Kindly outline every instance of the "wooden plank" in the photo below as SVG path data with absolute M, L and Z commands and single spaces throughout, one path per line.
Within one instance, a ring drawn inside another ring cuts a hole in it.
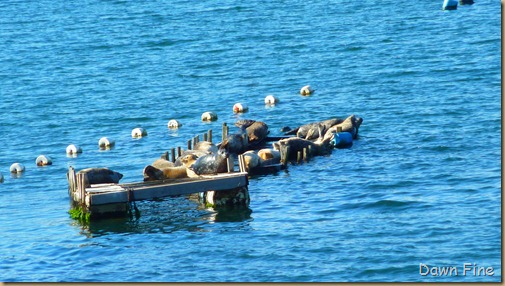
M 190 194 L 212 190 L 214 191 L 227 190 L 248 185 L 247 173 L 240 172 L 242 173 L 226 174 L 220 174 L 213 176 L 207 176 L 187 181 L 155 184 L 142 184 L 140 183 L 128 185 L 129 184 L 119 185 L 125 190 L 121 191 L 117 191 L 93 193 L 89 193 L 92 198 L 92 204 L 97 205 L 113 203 L 124 203 L 128 202 L 128 189 L 130 189 L 133 195 L 135 201 L 159 198 L 169 196 Z

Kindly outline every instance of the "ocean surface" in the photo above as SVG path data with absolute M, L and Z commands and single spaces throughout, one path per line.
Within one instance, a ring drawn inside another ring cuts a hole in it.
M 452 11 L 442 11 L 442 1 L 207 1 L 135 1 L 113 0 L 24 1 L 6 0 L 0 2 L 0 173 L 6 178 L 0 186 L 0 281 L 15 282 L 399 282 L 501 282 L 501 2 L 480 0 Z M 249 178 L 250 210 L 224 213 L 203 207 L 184 197 L 139 202 L 140 219 L 109 219 L 85 224 L 70 218 L 66 174 L 68 168 L 108 167 L 125 175 L 121 182 L 142 181 L 142 169 L 172 147 L 186 146 L 187 140 L 212 128 L 216 142 L 220 137 L 222 123 L 226 122 L 235 133 L 234 121 L 245 118 L 267 122 L 272 136 L 282 135 L 280 129 L 335 117 L 345 118 L 353 113 L 364 119 L 358 138 L 350 149 L 335 149 L 330 156 L 317 157 L 307 163 L 289 165 L 286 171 Z M 99 151 L 98 141 L 103 135 L 116 140 L 116 147 L 109 151 Z M 53 157 L 53 166 L 36 167 L 35 160 L 41 153 Z M 64 152 L 70 143 L 80 145 L 84 152 L 73 159 Z M 9 166 L 16 161 L 25 165 L 26 171 L 20 176 L 11 176 Z M 216 111 L 219 120 L 204 124 L 199 118 L 204 111 Z M 235 115 L 231 108 L 237 101 L 249 105 L 248 113 Z M 271 93 L 281 100 L 275 107 L 265 107 L 263 98 Z M 141 139 L 131 139 L 131 130 L 143 126 L 149 135 Z M 307 83 L 317 91 L 307 98 L 298 93 Z M 184 126 L 176 130 L 167 129 L 169 119 L 178 119 Z M 444 276 L 443 267 L 452 267 L 457 270 Z

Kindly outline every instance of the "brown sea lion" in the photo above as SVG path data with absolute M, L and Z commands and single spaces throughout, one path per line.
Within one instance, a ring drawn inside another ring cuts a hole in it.
M 246 130 L 248 137 L 248 143 L 250 144 L 254 144 L 258 143 L 262 141 L 266 138 L 269 133 L 267 124 L 263 122 L 257 121 L 256 121 L 246 128 Z
M 149 181 L 169 179 L 185 178 L 188 177 L 187 172 L 187 168 L 184 166 L 175 167 L 157 168 L 151 165 L 147 165 L 143 171 L 144 181 Z

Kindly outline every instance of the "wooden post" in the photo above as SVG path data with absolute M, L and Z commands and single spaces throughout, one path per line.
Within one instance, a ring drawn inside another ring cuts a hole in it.
M 226 141 L 225 140 L 227 137 L 227 124 L 225 123 L 223 123 L 222 128 L 222 141 Z
M 196 135 L 194 141 L 195 139 L 195 144 L 199 142 L 200 142 L 200 140 L 199 135 Z
M 178 158 L 182 156 L 182 150 L 180 146 L 178 146 L 177 149 L 177 154 Z
M 210 128 L 208 131 L 208 142 L 212 143 L 212 131 Z
M 301 159 L 302 155 L 302 152 L 301 151 L 297 151 L 297 163 L 299 164 L 301 162 L 302 158 Z
M 245 164 L 244 157 L 241 153 L 239 156 L 238 154 L 239 170 L 241 172 L 247 172 L 246 167 L 245 169 Z
M 309 147 L 303 149 L 303 158 L 305 162 L 307 162 L 309 158 L 308 153 L 308 148 Z
M 187 150 L 192 150 L 192 147 L 191 140 L 188 140 L 187 143 Z
M 203 135 L 203 141 L 208 141 L 208 135 L 209 134 L 205 133 Z
M 175 157 L 175 148 L 171 148 L 171 159 L 172 163 L 175 163 L 176 158 Z
M 232 156 L 229 156 L 227 159 L 228 174 L 229 173 L 235 172 L 234 171 L 234 161 Z
M 310 159 L 312 156 L 312 146 L 310 145 L 309 144 L 307 148 L 307 152 L 308 154 L 307 159 Z
M 290 147 L 287 145 L 281 145 L 279 150 L 281 155 L 281 164 L 284 166 L 286 166 L 289 159 L 289 157 Z

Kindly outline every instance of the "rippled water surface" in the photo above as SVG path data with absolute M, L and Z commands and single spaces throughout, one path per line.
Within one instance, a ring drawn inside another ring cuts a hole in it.
M 300 282 L 393 281 L 439 282 L 460 281 L 501 282 L 501 80 L 500 5 L 498 1 L 480 0 L 452 11 L 441 11 L 442 1 L 276 1 L 272 2 L 246 1 L 6 1 L 0 2 L 0 170 L 6 180 L 0 186 L 0 281 L 21 282 L 27 281 L 190 282 L 252 281 Z M 69 165 L 78 169 L 104 166 L 124 174 L 123 182 L 141 181 L 143 167 L 172 147 L 185 146 L 187 140 L 212 128 L 218 139 L 222 123 L 244 118 L 266 121 L 273 135 L 281 135 L 280 128 L 354 114 L 364 118 L 359 138 L 352 146 L 275 174 L 253 177 L 249 179 L 250 211 L 218 212 L 181 197 L 136 203 L 142 214 L 138 220 L 110 219 L 84 225 L 70 218 L 66 174 Z M 458 267 L 458 275 L 447 276 L 421 275 L 420 263 L 435 267 Z M 463 274 L 464 263 L 495 269 L 492 276 Z M 99 152 L 97 142 L 104 135 L 117 140 L 115 149 Z M 9 175 L 9 166 L 16 161 L 26 165 L 26 171 L 20 178 Z M 53 157 L 53 166 L 35 167 L 35 158 L 42 153 Z M 76 158 L 66 157 L 65 148 L 70 144 L 79 144 L 84 152 Z M 205 111 L 215 111 L 220 118 L 214 123 L 202 123 L 199 116 Z M 249 113 L 234 115 L 231 108 L 236 101 L 249 104 Z M 270 93 L 278 97 L 281 103 L 271 108 L 264 107 L 263 98 Z M 136 127 L 144 127 L 149 135 L 137 141 L 129 133 Z M 297 91 L 308 83 L 317 91 L 310 97 L 301 97 Z M 177 131 L 168 130 L 167 121 L 176 118 L 184 125 Z

